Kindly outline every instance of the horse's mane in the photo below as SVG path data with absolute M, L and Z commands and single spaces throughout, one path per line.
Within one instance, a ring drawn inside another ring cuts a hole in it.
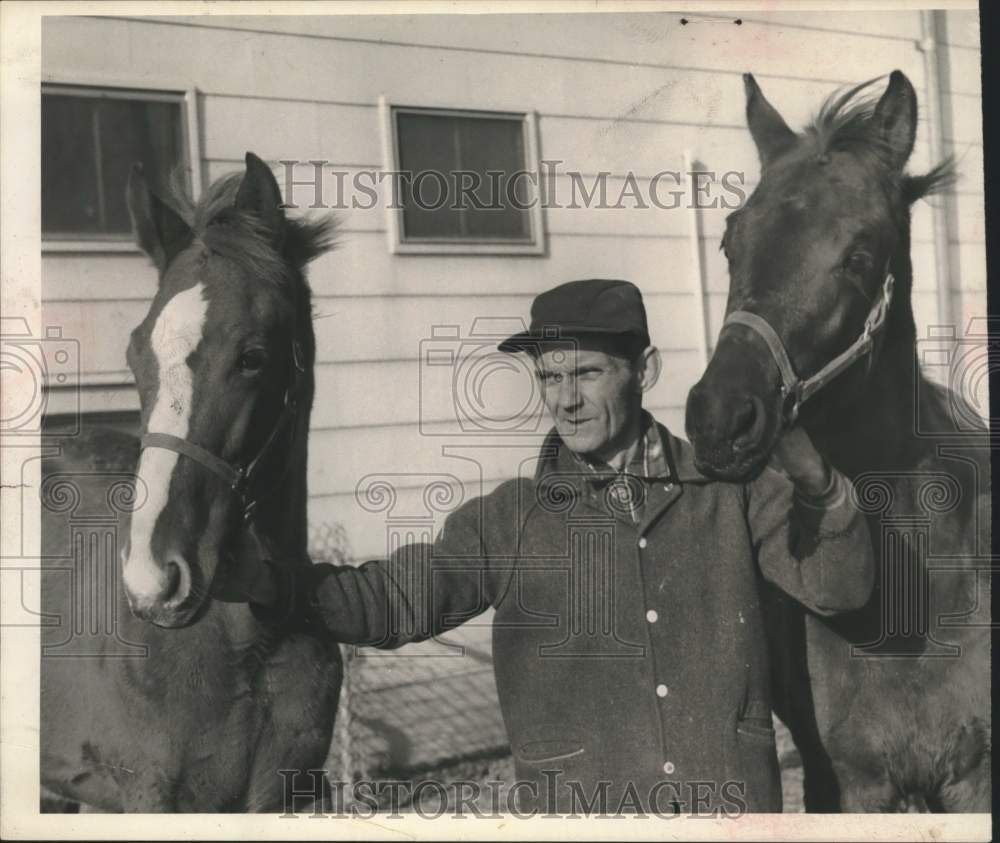
M 892 149 L 874 115 L 879 97 L 867 91 L 884 77 L 877 77 L 851 87 L 834 92 L 824 100 L 812 121 L 805 129 L 805 136 L 815 145 L 817 154 L 822 155 L 838 150 L 850 149 L 862 151 L 876 160 L 885 179 L 895 178 Z M 957 175 L 954 160 L 949 156 L 925 174 L 919 175 L 902 174 L 900 183 L 901 195 L 908 205 L 923 197 L 946 189 L 953 185 Z
M 196 203 L 189 196 L 176 172 L 160 190 L 165 200 L 181 213 L 197 237 L 208 249 L 234 261 L 248 274 L 283 286 L 291 282 L 296 274 L 300 275 L 304 265 L 335 246 L 336 221 L 332 214 L 310 219 L 286 218 L 283 244 L 279 250 L 275 244 L 273 234 L 257 216 L 235 208 L 235 199 L 243 178 L 243 172 L 234 172 L 221 177 L 209 186 Z

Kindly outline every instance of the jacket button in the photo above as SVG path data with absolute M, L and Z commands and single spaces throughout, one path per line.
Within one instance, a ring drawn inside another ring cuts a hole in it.
M 650 623 L 656 623 L 658 619 L 658 613 L 653 609 L 647 611 L 646 616 L 646 620 Z
M 656 693 L 658 697 L 663 698 L 668 695 L 668 689 L 666 685 L 661 684 L 656 687 Z
M 646 538 L 645 537 L 641 537 L 638 541 L 638 546 L 640 549 L 644 549 L 647 545 L 648 543 Z
M 674 763 L 668 761 L 663 764 L 663 771 L 667 774 L 672 774 L 675 769 Z

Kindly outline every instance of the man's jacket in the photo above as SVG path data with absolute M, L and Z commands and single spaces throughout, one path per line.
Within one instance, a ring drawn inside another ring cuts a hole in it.
M 692 447 L 658 426 L 669 466 L 667 476 L 644 486 L 640 521 L 606 488 L 595 485 L 554 432 L 546 439 L 534 477 L 509 481 L 451 513 L 433 545 L 412 545 L 359 567 L 316 565 L 312 587 L 314 606 L 331 635 L 344 642 L 391 648 L 429 638 L 494 607 L 493 650 L 496 684 L 519 780 L 519 804 L 540 810 L 698 812 L 781 811 L 781 790 L 770 710 L 768 665 L 760 597 L 762 576 L 818 614 L 863 606 L 873 588 L 873 556 L 863 516 L 852 506 L 845 479 L 836 473 L 832 490 L 818 502 L 799 499 L 786 477 L 769 468 L 747 486 L 709 481 L 694 468 Z

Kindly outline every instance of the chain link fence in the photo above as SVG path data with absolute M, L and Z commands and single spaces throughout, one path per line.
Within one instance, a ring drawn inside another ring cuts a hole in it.
M 481 763 L 495 771 L 508 772 L 502 760 L 510 754 L 497 696 L 489 648 L 443 638 L 389 652 L 343 644 L 345 671 L 334 734 L 326 765 L 332 781 L 347 782 L 386 780 L 404 778 L 415 783 L 424 777 L 441 781 L 444 770 L 458 767 L 468 776 L 467 765 Z M 310 527 L 310 555 L 315 563 L 352 564 L 346 532 L 339 525 L 321 524 Z

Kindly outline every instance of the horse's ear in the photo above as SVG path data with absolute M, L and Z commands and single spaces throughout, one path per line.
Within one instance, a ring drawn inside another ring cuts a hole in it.
M 786 150 L 796 141 L 796 136 L 773 106 L 767 101 L 751 73 L 743 74 L 746 96 L 746 113 L 748 126 L 758 151 L 762 168 L 767 166 L 769 162 Z
M 915 141 L 917 122 L 917 99 L 913 86 L 905 75 L 899 70 L 894 70 L 890 76 L 888 87 L 877 104 L 874 112 L 873 119 L 890 150 L 893 166 L 900 170 L 904 167 L 912 151 Z
M 189 225 L 149 187 L 141 163 L 135 163 L 130 173 L 127 187 L 126 200 L 137 244 L 153 261 L 161 275 L 176 255 L 189 246 L 193 239 L 193 233 Z
M 248 151 L 245 156 L 246 172 L 237 193 L 235 205 L 239 210 L 256 216 L 267 228 L 271 233 L 276 246 L 280 249 L 284 242 L 285 230 L 285 218 L 280 190 L 276 179 L 270 168 L 255 154 Z

